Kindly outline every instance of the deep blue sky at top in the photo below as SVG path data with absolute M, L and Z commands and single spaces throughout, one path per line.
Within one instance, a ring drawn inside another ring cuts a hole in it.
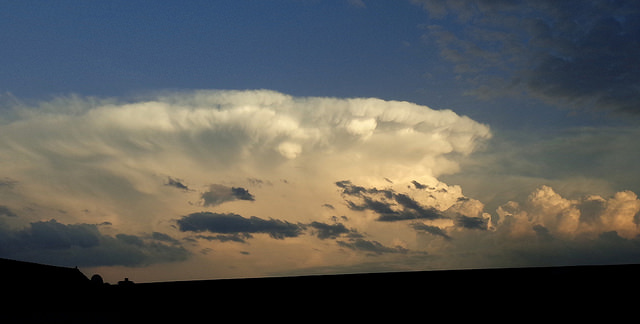
M 408 1 L 367 1 L 365 8 L 348 1 L 283 1 L 58 1 L 52 2 L 18 1 L 2 3 L 0 11 L 0 93 L 13 95 L 21 99 L 47 99 L 54 96 L 71 94 L 124 97 L 152 91 L 194 89 L 269 89 L 300 96 L 368 97 L 411 101 L 438 109 L 449 108 L 495 127 L 511 128 L 549 126 L 557 123 L 580 124 L 595 122 L 589 114 L 566 119 L 568 112 L 551 107 L 530 98 L 507 98 L 484 100 L 464 95 L 468 88 L 453 71 L 455 66 L 441 56 L 435 44 L 424 40 L 425 30 L 434 21 L 423 8 Z M 450 30 L 465 28 L 454 17 L 436 20 Z
M 27 2 L 16 2 L 6 6 L 2 19 L 3 66 L 2 89 L 20 96 L 35 96 L 73 92 L 97 95 L 120 95 L 138 91 L 168 88 L 269 88 L 300 95 L 368 96 L 379 95 L 400 98 L 420 85 L 415 83 L 426 70 L 418 67 L 429 64 L 422 53 L 415 53 L 402 42 L 417 43 L 421 34 L 417 25 L 425 20 L 425 14 L 419 7 L 403 2 L 379 2 L 364 10 L 351 6 L 345 1 L 312 2 L 288 1 L 192 1 L 181 2 L 121 1 L 57 1 L 39 5 Z

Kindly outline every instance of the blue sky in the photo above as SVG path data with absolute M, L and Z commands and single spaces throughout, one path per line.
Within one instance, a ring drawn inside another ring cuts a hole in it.
M 0 128 L 0 229 L 6 238 L 0 241 L 0 256 L 57 264 L 83 266 L 115 282 L 124 273 L 141 281 L 303 273 L 589 263 L 635 262 L 640 206 L 640 172 L 636 171 L 640 76 L 640 7 L 632 1 L 455 1 L 451 0 L 363 1 L 105 1 L 7 2 L 0 4 Z M 462 258 L 470 247 L 478 251 L 473 258 Z M 617 258 L 602 258 L 613 249 Z M 601 251 L 598 257 L 590 256 L 588 250 Z M 616 234 L 618 245 L 606 240 Z
M 419 42 L 421 30 L 416 26 L 424 20 L 424 14 L 408 3 L 397 4 L 381 3 L 365 8 L 354 7 L 345 2 L 312 2 L 288 1 L 256 3 L 252 1 L 224 2 L 153 3 L 144 1 L 95 3 L 82 4 L 64 1 L 48 5 L 29 3 L 10 4 L 3 17 L 4 41 L 9 44 L 5 57 L 13 62 L 11 71 L 14 78 L 3 81 L 3 87 L 17 95 L 37 96 L 70 92 L 103 96 L 169 88 L 188 89 L 223 89 L 267 88 L 300 95 L 368 96 L 373 92 L 388 91 L 387 96 L 403 96 L 397 90 L 421 77 L 414 64 L 423 60 L 424 48 L 411 49 L 409 44 Z M 22 83 L 15 82 L 15 76 L 22 76 Z
M 83 95 L 120 97 L 168 89 L 270 89 L 301 96 L 374 97 L 415 102 L 437 108 L 451 108 L 486 122 L 496 122 L 503 127 L 539 126 L 562 119 L 564 123 L 594 123 L 593 116 L 575 116 L 566 120 L 567 112 L 526 97 L 509 100 L 500 97 L 482 100 L 467 94 L 475 85 L 464 81 L 466 74 L 454 72 L 456 63 L 443 57 L 437 40 L 428 29 L 434 26 L 446 26 L 447 30 L 460 33 L 470 29 L 452 15 L 439 17 L 408 1 L 391 2 L 375 1 L 362 5 L 341 1 L 284 1 L 257 3 L 252 1 L 224 2 L 153 3 L 144 1 L 95 3 L 79 3 L 75 1 L 61 1 L 54 4 L 23 2 L 6 4 L 2 19 L 5 67 L 0 85 L 3 92 L 22 98 L 44 98 L 72 93 Z

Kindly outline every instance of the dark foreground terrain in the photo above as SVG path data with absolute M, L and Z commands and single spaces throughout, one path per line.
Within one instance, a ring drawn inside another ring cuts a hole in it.
M 323 321 L 342 322 L 367 320 L 403 322 L 421 322 L 475 320 L 517 321 L 539 319 L 589 319 L 593 316 L 606 316 L 607 321 L 616 318 L 635 318 L 640 304 L 640 265 L 577 266 L 563 267 L 460 270 L 355 274 L 195 281 L 148 283 L 121 282 L 117 284 L 106 284 L 87 278 L 77 269 L 44 265 L 0 259 L 0 269 L 4 282 L 2 286 L 3 301 L 0 322 L 72 322 L 95 323 L 130 322 L 149 323 L 155 321 L 188 323 L 197 322 L 247 322 L 251 320 L 295 322 Z

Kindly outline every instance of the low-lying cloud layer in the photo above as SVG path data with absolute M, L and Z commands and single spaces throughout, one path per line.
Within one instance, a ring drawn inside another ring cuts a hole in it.
M 0 256 L 7 258 L 25 259 L 43 263 L 73 265 L 84 267 L 111 265 L 144 266 L 156 263 L 185 261 L 191 253 L 183 247 L 179 241 L 164 233 L 154 232 L 150 234 L 136 235 L 120 233 L 114 236 L 102 234 L 99 228 L 110 224 L 97 225 L 84 223 L 72 224 L 63 224 L 52 218 L 51 220 L 31 222 L 27 227 L 19 230 L 0 227 Z

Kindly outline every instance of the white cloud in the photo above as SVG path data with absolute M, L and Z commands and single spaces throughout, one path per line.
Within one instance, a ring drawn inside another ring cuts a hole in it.
M 347 126 L 348 132 L 352 134 L 362 136 L 363 139 L 369 138 L 375 130 L 377 123 L 373 117 L 368 119 L 355 119 L 351 120 Z
M 307 156 L 327 162 L 344 163 L 344 155 L 350 153 L 352 162 L 369 170 L 383 160 L 391 167 L 418 167 L 431 170 L 431 175 L 455 169 L 455 161 L 446 157 L 448 153 L 471 153 L 478 141 L 491 137 L 488 127 L 449 111 L 438 111 L 411 103 L 368 99 L 296 98 L 270 91 L 199 91 L 191 93 L 171 94 L 143 101 L 123 103 L 108 101 L 103 102 L 75 97 L 60 99 L 31 108 L 22 108 L 22 118 L 1 126 L 0 151 L 15 158 L 6 165 L 10 168 L 25 163 L 40 167 L 54 161 L 61 162 L 55 168 L 81 164 L 85 166 L 108 168 L 118 165 L 133 168 L 141 165 L 158 173 L 176 172 L 178 162 L 224 169 L 264 162 L 275 166 L 287 160 Z M 280 160 L 271 152 L 277 152 L 286 159 Z M 366 144 L 357 139 L 370 139 Z M 383 174 L 385 170 L 378 170 L 375 174 Z
M 640 201 L 635 193 L 628 191 L 619 192 L 607 199 L 600 196 L 592 195 L 573 200 L 564 198 L 555 192 L 551 187 L 543 186 L 533 192 L 524 203 L 519 203 L 511 201 L 498 208 L 497 214 L 500 218 L 498 225 L 503 226 L 513 236 L 536 236 L 535 226 L 542 226 L 552 235 L 567 238 L 572 238 L 579 236 L 596 237 L 606 232 L 614 231 L 620 236 L 627 239 L 632 239 L 640 234 L 639 220 L 640 210 Z
M 637 127 L 622 125 L 615 127 L 574 127 L 556 131 L 542 132 L 536 129 L 517 131 L 499 131 L 483 150 L 479 150 L 472 155 L 459 159 L 460 169 L 458 173 L 444 175 L 438 178 L 443 182 L 459 184 L 468 196 L 478 199 L 486 205 L 488 210 L 493 211 L 509 200 L 521 202 L 526 200 L 529 194 L 544 184 L 551 187 L 559 194 L 566 198 L 573 199 L 589 195 L 611 196 L 618 192 L 628 190 L 640 193 L 640 173 L 633 163 L 640 158 L 640 149 L 639 142 L 635 140 L 640 134 Z
M 254 205 L 230 202 L 222 206 L 259 216 L 297 219 L 323 215 L 310 207 L 336 202 L 334 181 L 349 179 L 365 185 L 386 184 L 385 177 L 407 184 L 412 180 L 434 182 L 439 174 L 457 172 L 457 156 L 468 154 L 491 135 L 488 127 L 448 110 L 435 110 L 413 103 L 366 98 L 293 97 L 273 91 L 256 90 L 252 91 L 198 91 L 160 94 L 154 97 L 122 102 L 115 99 L 101 99 L 73 96 L 40 103 L 31 107 L 13 107 L 13 113 L 0 126 L 0 176 L 9 176 L 21 184 L 11 191 L 19 198 L 11 206 L 38 204 L 39 208 L 65 211 L 57 219 L 67 223 L 86 222 L 90 214 L 91 223 L 109 221 L 116 228 L 126 228 L 132 231 L 165 231 L 174 217 L 193 212 L 201 193 L 213 182 L 230 186 L 246 186 L 247 177 L 277 182 L 286 178 L 292 185 L 275 188 L 260 188 Z M 177 194 L 164 184 L 170 177 L 182 179 L 192 190 Z M 31 220 L 47 218 L 33 211 Z
M 278 145 L 277 149 L 280 154 L 288 159 L 294 159 L 302 152 L 302 148 L 299 144 L 290 142 L 284 142 L 279 145 Z

